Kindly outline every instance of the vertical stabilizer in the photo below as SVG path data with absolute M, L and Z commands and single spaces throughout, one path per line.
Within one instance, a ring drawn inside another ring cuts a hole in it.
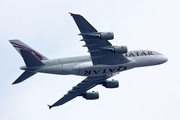
M 38 59 L 43 60 L 48 60 L 48 58 L 43 55 L 32 48 L 21 41 L 19 40 L 9 40 L 10 42 L 13 46 L 19 53 L 20 54 L 21 54 L 20 49 L 23 50 L 28 50 L 34 54 Z

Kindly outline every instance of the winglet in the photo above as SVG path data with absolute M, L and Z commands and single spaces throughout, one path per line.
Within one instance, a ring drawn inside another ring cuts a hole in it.
M 53 107 L 49 105 L 48 106 L 50 110 L 51 108 Z
M 70 12 L 68 13 L 72 16 L 75 14 Z

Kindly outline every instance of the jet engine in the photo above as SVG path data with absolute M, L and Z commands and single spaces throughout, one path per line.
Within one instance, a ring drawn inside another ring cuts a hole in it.
M 107 88 L 118 88 L 119 86 L 119 82 L 116 80 L 108 81 L 107 79 L 102 85 Z
M 99 36 L 101 40 L 110 40 L 114 39 L 114 35 L 113 32 L 101 32 L 103 33 L 99 33 Z
M 127 46 L 117 46 L 115 47 L 111 50 L 115 53 L 117 53 L 122 54 L 127 53 L 128 49 L 127 50 Z
M 83 99 L 84 98 L 88 100 L 92 100 L 97 99 L 99 98 L 99 94 L 100 93 L 96 92 L 92 91 L 94 92 L 87 92 L 83 95 Z

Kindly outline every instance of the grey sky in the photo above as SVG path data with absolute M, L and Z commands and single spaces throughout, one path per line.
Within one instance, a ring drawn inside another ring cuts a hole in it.
M 77 120 L 81 119 L 92 120 L 96 120 L 100 119 L 107 120 L 111 119 L 118 120 L 122 119 L 125 120 L 149 120 L 156 119 L 169 120 L 171 119 L 176 120 L 180 119 L 180 87 L 179 73 L 180 29 L 180 0 L 135 0 L 137 1 L 130 0 L 126 1 L 118 0 L 101 0 L 97 1 L 93 0 L 89 1 L 81 0 L 66 1 L 56 0 L 8 0 L 4 1 L 0 0 L 0 34 L 1 38 L 0 51 L 0 58 L 1 62 L 0 73 L 0 78 L 1 82 L 0 87 L 0 120 L 11 120 L 15 119 L 22 120 L 57 120 L 61 119 L 68 120 Z M 144 49 L 157 51 L 169 58 L 168 62 L 158 66 L 139 68 L 123 72 L 113 78 L 120 81 L 120 87 L 116 89 L 106 89 L 100 85 L 91 90 L 99 91 L 100 99 L 93 101 L 88 101 L 80 97 L 76 98 L 62 106 L 56 107 L 49 110 L 46 104 L 53 104 L 75 85 L 84 79 L 84 77 L 74 76 L 62 76 L 43 74 L 38 74 L 30 78 L 25 82 L 15 85 L 10 84 L 23 72 L 18 68 L 24 64 L 21 57 L 8 41 L 10 39 L 19 39 L 51 59 L 57 58 L 84 55 L 87 55 L 87 48 L 80 47 L 85 43 L 78 41 L 82 38 L 77 35 L 79 32 L 72 18 L 67 12 L 77 13 L 82 15 L 99 31 L 112 31 L 115 35 L 115 39 L 109 42 L 115 45 L 127 45 L 129 50 Z

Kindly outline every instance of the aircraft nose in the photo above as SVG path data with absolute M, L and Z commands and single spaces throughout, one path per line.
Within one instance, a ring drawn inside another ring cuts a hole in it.
M 168 58 L 164 56 L 164 63 L 168 61 Z
M 158 64 L 160 64 L 164 63 L 168 61 L 168 58 L 164 56 L 162 56 L 161 59 L 161 63 Z

